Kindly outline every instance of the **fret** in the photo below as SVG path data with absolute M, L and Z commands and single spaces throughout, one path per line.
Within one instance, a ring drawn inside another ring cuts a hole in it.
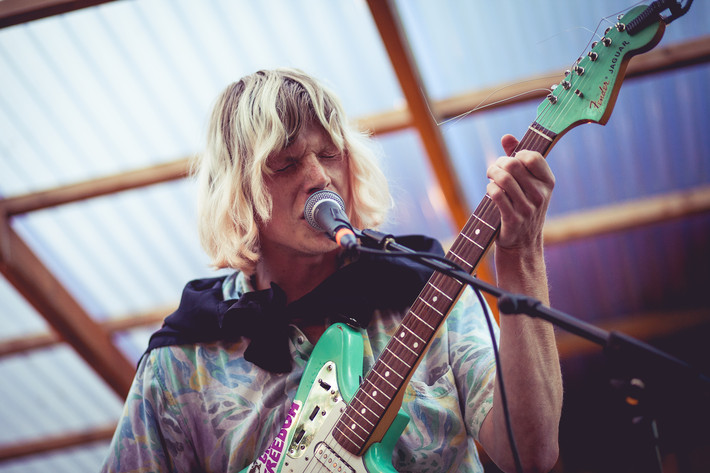
M 346 410 L 346 412 L 353 412 L 361 416 L 367 420 L 371 425 L 375 426 L 376 422 L 382 414 L 377 412 L 372 409 L 372 406 L 364 402 L 360 398 L 355 398 L 354 401 L 358 402 L 362 407 L 359 411 L 355 409 L 351 403 Z M 368 413 L 374 417 L 374 422 L 371 422 L 365 415 L 365 413 Z
M 381 407 L 383 411 L 387 408 L 383 405 L 376 399 L 377 393 L 380 391 L 376 390 L 371 393 L 366 390 L 362 391 L 376 404 Z M 372 384 L 366 377 L 365 381 L 370 383 L 371 384 Z
M 400 359 L 390 348 L 389 345 L 383 351 L 379 359 L 386 361 L 387 365 L 392 367 L 393 371 L 397 373 L 403 378 L 405 378 L 408 371 L 411 367 L 411 365 L 408 365 L 405 360 Z M 389 342 L 393 345 L 394 345 L 394 342 Z
M 359 411 L 354 410 L 356 409 L 345 409 L 344 415 L 354 421 L 355 420 L 351 414 L 351 413 L 355 413 L 361 418 L 374 427 L 375 425 L 364 413 L 369 412 L 375 415 L 375 412 L 371 410 L 366 406 Z
M 420 321 L 430 329 L 432 330 L 430 331 L 435 331 L 435 327 L 432 326 L 428 323 L 425 320 L 412 310 L 410 308 L 410 315 L 411 313 L 414 317 Z
M 463 263 L 463 265 L 470 267 L 472 269 L 473 267 L 469 264 L 467 260 L 450 250 L 447 256 L 449 255 L 453 255 L 455 257 Z
M 450 301 L 454 301 L 453 300 L 449 295 L 444 292 L 431 282 L 431 279 L 427 284 L 431 287 L 436 291 L 445 297 Z
M 362 437 L 357 433 L 356 429 L 358 428 L 366 433 L 367 433 L 367 429 L 366 429 L 362 426 L 360 424 L 357 419 L 353 419 L 350 415 L 347 416 L 351 419 L 351 423 L 349 423 L 350 429 L 357 436 L 362 439 Z
M 389 354 L 390 354 L 395 357 L 399 361 L 403 364 L 407 366 L 407 368 L 411 368 L 411 365 L 407 363 L 398 356 L 391 350 L 388 347 L 384 349 L 387 350 Z
M 488 222 L 484 220 L 481 217 L 477 216 L 474 212 L 473 217 L 474 217 L 485 225 L 491 229 L 495 230 L 495 227 L 491 226 Z M 491 198 L 486 194 L 485 198 L 486 197 Z
M 391 367 L 384 361 L 380 359 L 378 362 L 384 364 L 390 371 L 388 372 L 396 374 L 399 378 L 403 380 L 405 378 L 402 376 L 395 370 Z M 377 369 L 377 363 L 373 369 Z
M 341 445 L 347 449 L 347 445 L 343 445 L 342 441 L 346 440 L 352 445 L 352 449 L 356 451 L 360 449 L 363 446 L 354 441 L 341 429 L 337 423 L 334 429 L 340 434 L 339 436 L 334 433 L 334 437 Z
M 347 439 L 355 445 L 357 445 L 357 443 L 352 440 L 347 434 L 350 433 L 354 434 L 356 436 L 363 442 L 366 441 L 352 429 L 350 427 L 347 432 L 345 432 L 337 425 L 334 427 Z
M 389 402 L 396 393 L 397 389 L 396 386 L 394 386 L 388 381 L 381 378 L 373 377 L 368 377 L 365 381 L 377 391 L 387 397 Z
M 484 247 L 464 233 L 461 233 L 461 236 L 465 237 L 464 238 L 472 243 L 481 249 L 484 249 Z
M 377 375 L 390 386 L 394 389 L 396 390 L 398 388 L 390 382 L 386 377 L 381 374 L 376 370 L 374 370 L 374 373 Z
M 377 421 L 381 414 L 368 409 L 362 409 L 363 411 L 371 413 L 372 420 L 360 412 L 353 409 L 345 409 L 344 415 L 348 417 L 349 421 L 347 423 L 349 429 L 353 430 L 358 436 L 363 437 L 354 431 L 358 426 L 366 437 L 369 428 L 363 424 L 363 420 L 369 424 L 373 427 L 375 426 Z
M 430 304 L 425 300 L 420 298 L 421 301 L 433 310 L 438 314 L 443 317 L 445 315 L 432 305 Z
M 425 342 L 425 340 L 419 336 L 416 332 L 412 331 L 409 327 L 405 326 L 401 327 L 405 330 L 406 330 L 409 332 L 421 341 L 424 342 Z M 400 332 L 400 338 L 402 336 L 401 334 L 404 332 Z
M 414 350 L 407 344 L 402 341 L 402 340 L 398 338 L 393 338 L 396 340 L 403 346 L 416 356 L 420 355 L 419 354 L 418 352 Z

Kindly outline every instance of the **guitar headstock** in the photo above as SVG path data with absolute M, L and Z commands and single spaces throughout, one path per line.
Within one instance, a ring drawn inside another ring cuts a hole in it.
M 546 129 L 560 136 L 574 126 L 584 123 L 595 122 L 604 125 L 610 116 L 623 80 L 628 62 L 633 56 L 652 49 L 660 40 L 665 30 L 665 24 L 661 18 L 632 35 L 626 28 L 632 21 L 643 14 L 647 7 L 641 4 L 619 17 L 618 23 L 606 30 L 602 39 L 593 43 L 590 51 L 576 63 L 572 70 L 567 73 L 564 79 L 538 108 L 537 123 Z

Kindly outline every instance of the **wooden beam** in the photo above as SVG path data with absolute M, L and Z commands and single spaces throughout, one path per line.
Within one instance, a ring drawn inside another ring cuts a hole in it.
M 436 116 L 442 121 L 465 114 L 471 114 L 512 105 L 526 101 L 544 98 L 550 91 L 551 86 L 560 82 L 564 77 L 564 72 L 560 70 L 538 76 L 530 77 L 484 89 L 468 92 L 433 103 L 432 108 Z M 626 72 L 626 79 L 643 77 L 656 73 L 710 62 L 710 34 L 687 41 L 657 48 L 632 58 Z M 380 122 L 380 129 L 385 130 L 385 124 Z
M 450 159 L 448 151 L 436 120 L 432 115 L 424 84 L 420 76 L 394 4 L 391 0 L 368 0 L 368 5 L 398 79 L 411 114 L 413 124 L 419 133 L 433 169 L 457 228 L 462 228 L 468 220 L 470 212 L 463 192 Z
M 26 352 L 32 350 L 40 349 L 50 347 L 62 342 L 62 339 L 54 332 L 44 332 L 15 338 L 7 339 L 1 342 L 0 343 L 0 358 Z
M 184 158 L 167 163 L 52 189 L 0 200 L 0 212 L 10 216 L 90 198 L 182 178 L 186 176 L 189 168 L 189 158 Z M 464 113 L 477 113 L 485 110 L 507 106 L 527 100 L 543 98 L 551 84 L 561 77 L 561 72 L 553 72 L 547 75 L 528 78 L 506 85 L 467 93 L 433 103 L 432 108 L 436 117 L 442 120 L 458 116 Z M 627 76 L 638 77 L 668 69 L 710 62 L 710 35 L 655 50 L 633 58 L 627 71 Z M 383 134 L 404 129 L 414 125 L 410 109 L 398 109 L 375 115 L 359 117 L 355 121 L 361 129 Z
M 616 330 L 643 341 L 648 342 L 666 336 L 671 336 L 677 333 L 710 323 L 710 313 L 706 310 L 693 310 L 662 313 L 651 313 L 630 315 L 617 321 L 609 321 L 597 326 L 607 331 Z M 12 459 L 90 443 L 96 441 L 105 441 L 110 440 L 115 429 L 115 424 L 79 432 L 69 432 L 60 436 L 51 436 L 22 443 L 0 446 L 0 461 Z M 565 332 L 561 332 L 556 335 L 558 349 L 563 360 L 577 356 L 601 352 L 601 347 L 589 341 Z
M 0 231 L 2 235 L 0 251 L 0 271 L 18 291 L 49 323 L 56 332 L 77 351 L 80 356 L 96 371 L 121 398 L 125 398 L 129 390 L 135 371 L 135 367 L 112 342 L 110 337 L 85 311 L 54 276 L 0 215 Z
M 177 306 L 173 306 L 156 309 L 142 314 L 134 315 L 98 322 L 99 326 L 110 335 L 138 328 L 161 323 L 165 317 L 174 311 Z M 46 348 L 62 342 L 62 338 L 52 331 L 47 332 L 35 333 L 23 336 L 0 341 L 0 358 L 32 350 Z
M 0 447 L 0 462 L 38 454 L 46 453 L 63 449 L 80 446 L 99 441 L 107 441 L 111 439 L 116 428 L 116 424 L 112 424 L 97 428 L 74 432 L 68 432 L 57 435 L 48 436 L 29 441 L 14 443 Z
M 546 245 L 566 242 L 582 238 L 587 238 L 620 231 L 626 231 L 636 228 L 703 213 L 710 212 L 710 186 L 705 186 L 686 191 L 677 192 L 580 212 L 576 212 L 568 216 L 560 216 L 547 220 L 544 229 L 544 240 Z
M 153 166 L 64 186 L 52 189 L 0 200 L 0 212 L 9 217 L 24 213 L 78 201 L 151 185 L 183 178 L 188 175 L 189 161 L 188 157 L 178 160 Z
M 0 28 L 19 24 L 43 18 L 109 2 L 114 0 L 0 0 Z
M 616 232 L 627 231 L 644 226 L 662 223 L 671 219 L 678 219 L 702 213 L 710 213 L 710 186 L 685 191 L 667 194 L 575 213 L 569 216 L 561 216 L 549 219 L 545 226 L 544 233 L 545 243 L 551 245 Z M 175 305 L 158 308 L 141 314 L 131 315 L 99 322 L 101 329 L 110 334 L 159 323 L 175 309 Z M 11 355 L 23 351 L 42 348 L 61 342 L 61 338 L 52 333 L 39 333 L 0 342 L 0 357 Z

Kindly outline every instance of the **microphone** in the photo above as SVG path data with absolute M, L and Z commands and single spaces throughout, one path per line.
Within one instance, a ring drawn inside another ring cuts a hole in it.
M 320 190 L 309 196 L 305 204 L 304 213 L 306 220 L 312 227 L 325 233 L 340 246 L 349 249 L 354 248 L 357 244 L 357 240 L 352 227 L 345 212 L 345 204 L 341 197 L 335 192 L 327 190 Z

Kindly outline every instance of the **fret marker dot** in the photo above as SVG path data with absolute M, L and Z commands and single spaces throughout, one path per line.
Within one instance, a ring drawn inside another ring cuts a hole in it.
M 351 427 L 354 431 L 356 427 L 356 425 L 354 422 L 351 426 Z
M 377 391 L 373 391 L 373 392 L 372 396 L 375 397 L 376 397 L 378 393 Z
M 366 409 L 364 407 L 361 411 L 361 414 L 365 415 L 364 414 L 366 413 Z
M 400 333 L 400 338 L 404 338 L 405 337 L 405 333 L 404 331 Z
M 438 296 L 434 296 L 432 300 L 434 301 L 432 302 L 436 302 L 438 300 Z
M 390 373 L 390 371 L 386 371 L 384 375 L 386 376 L 384 377 L 389 377 Z
M 480 234 L 480 229 L 476 229 L 474 233 L 477 235 Z
M 414 342 L 413 347 L 416 348 L 419 346 L 418 342 Z

